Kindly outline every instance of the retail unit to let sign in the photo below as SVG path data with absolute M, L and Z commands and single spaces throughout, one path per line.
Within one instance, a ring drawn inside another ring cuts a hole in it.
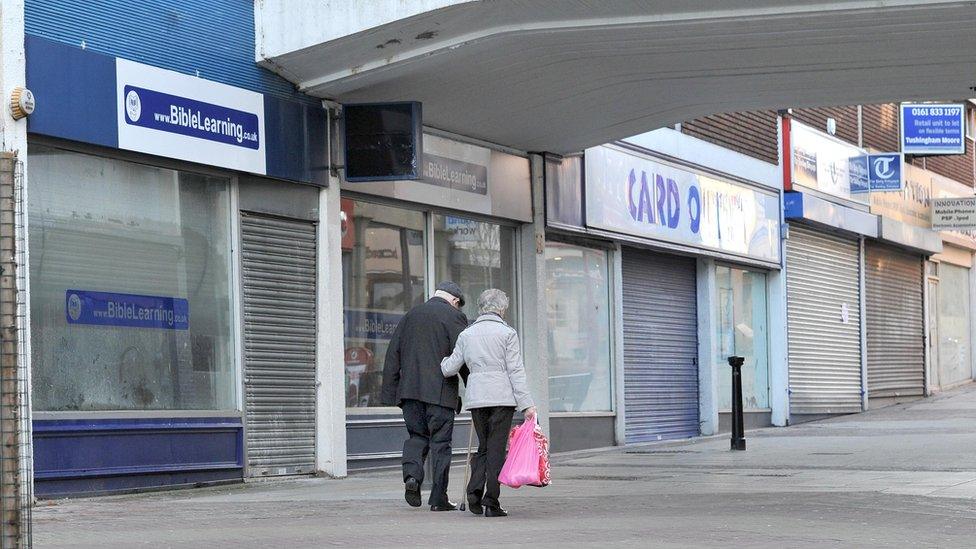
M 602 146 L 589 149 L 585 152 L 586 225 L 591 228 L 732 254 L 768 262 L 779 262 L 779 199 L 776 194 L 689 170 L 614 146 Z
M 976 229 L 976 197 L 963 197 L 961 198 L 935 198 L 931 199 L 932 213 L 932 230 L 969 230 Z
M 958 155 L 965 154 L 965 106 L 960 104 L 906 103 L 900 105 L 901 135 L 901 151 L 906 154 L 929 155 Z

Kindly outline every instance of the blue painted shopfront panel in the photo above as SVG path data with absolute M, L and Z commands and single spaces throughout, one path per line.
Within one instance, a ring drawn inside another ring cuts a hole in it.
M 236 417 L 215 418 L 82 419 L 72 420 L 34 420 L 33 425 L 35 492 L 40 498 L 115 492 L 148 488 L 236 480 L 243 479 L 243 444 L 241 419 Z

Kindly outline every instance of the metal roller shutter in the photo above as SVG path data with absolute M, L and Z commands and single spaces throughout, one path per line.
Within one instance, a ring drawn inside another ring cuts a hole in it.
M 313 473 L 315 460 L 316 310 L 316 235 L 315 224 L 242 213 L 242 271 L 244 326 L 245 425 L 248 472 L 252 476 Z
M 694 260 L 625 249 L 622 256 L 622 272 L 624 355 L 625 429 L 627 443 L 689 437 L 699 435 L 698 366 L 696 264 Z
M 860 263 L 859 245 L 857 241 L 815 231 L 791 224 L 787 248 L 788 329 L 790 408 L 792 414 L 825 414 L 858 412 L 862 410 L 861 331 L 859 279 Z
M 866 280 L 868 384 L 868 398 L 883 397 L 922 396 L 924 392 L 924 336 L 923 287 L 923 264 L 921 256 L 869 241 L 866 247 Z

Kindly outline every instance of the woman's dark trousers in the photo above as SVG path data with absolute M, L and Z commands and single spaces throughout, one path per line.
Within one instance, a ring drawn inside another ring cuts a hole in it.
M 471 409 L 472 421 L 479 440 L 478 450 L 471 456 L 471 478 L 467 488 L 468 501 L 481 502 L 483 506 L 497 507 L 500 488 L 498 477 L 505 461 L 507 441 L 515 409 L 511 407 L 488 407 Z

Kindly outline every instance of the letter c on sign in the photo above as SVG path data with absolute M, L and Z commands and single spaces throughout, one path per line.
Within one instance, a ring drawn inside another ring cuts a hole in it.
M 634 220 L 637 220 L 637 210 L 636 206 L 634 202 L 633 193 L 633 188 L 636 182 L 636 178 L 635 171 L 632 169 L 629 174 L 628 187 L 628 207 L 630 215 Z
M 693 234 L 698 234 L 700 229 L 701 213 L 701 202 L 700 193 L 698 187 L 693 185 L 689 187 L 688 204 L 690 223 L 690 227 Z

